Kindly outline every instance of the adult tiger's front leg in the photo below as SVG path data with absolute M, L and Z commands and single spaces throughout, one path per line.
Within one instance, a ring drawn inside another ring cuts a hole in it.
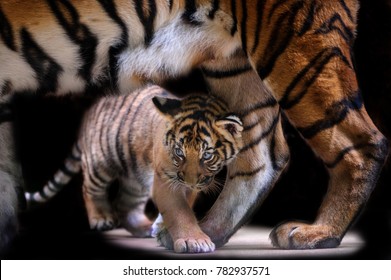
M 260 75 L 271 89 L 288 117 L 314 151 L 323 161 L 328 169 L 330 176 L 328 190 L 315 220 L 312 224 L 297 222 L 284 223 L 273 230 L 270 236 L 273 244 L 282 248 L 299 249 L 334 247 L 339 245 L 345 233 L 369 198 L 374 187 L 388 152 L 387 141 L 370 119 L 364 107 L 358 86 L 351 56 L 356 24 L 357 1 L 300 1 L 285 5 L 276 5 L 273 14 L 268 15 L 270 22 L 278 22 L 280 30 L 290 30 L 277 33 L 273 29 L 261 31 L 263 40 L 268 40 L 268 48 L 273 47 L 271 51 L 261 49 L 251 52 L 251 58 Z
M 226 60 L 212 61 L 204 64 L 203 71 L 209 87 L 213 94 L 221 96 L 229 105 L 232 111 L 236 112 L 240 115 L 244 125 L 243 136 L 244 146 L 237 158 L 228 165 L 226 182 L 224 188 L 214 204 L 200 225 L 204 232 L 208 234 L 217 247 L 224 245 L 229 239 L 251 216 L 268 195 L 289 160 L 289 150 L 282 130 L 280 108 L 273 96 L 264 85 L 257 74 L 250 66 L 247 59 L 240 54 Z

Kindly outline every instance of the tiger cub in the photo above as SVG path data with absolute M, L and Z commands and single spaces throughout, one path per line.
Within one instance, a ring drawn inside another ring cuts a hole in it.
M 44 202 L 56 194 L 77 173 L 82 170 L 84 178 L 83 183 L 83 194 L 87 211 L 90 227 L 99 230 L 107 230 L 115 227 L 117 221 L 135 236 L 150 236 L 152 223 L 146 216 L 144 211 L 147 201 L 151 196 L 164 220 L 164 224 L 174 241 L 174 251 L 179 252 L 206 252 L 213 251 L 215 247 L 209 237 L 201 231 L 191 208 L 197 193 L 212 188 L 215 183 L 214 177 L 229 161 L 235 157 L 242 147 L 242 123 L 239 117 L 228 112 L 226 105 L 220 100 L 210 95 L 193 95 L 181 100 L 175 98 L 159 86 L 150 86 L 127 95 L 119 96 L 108 96 L 99 100 L 87 111 L 82 123 L 77 143 L 73 148 L 70 156 L 65 160 L 64 167 L 58 171 L 42 190 L 34 193 L 26 193 L 26 199 L 30 202 Z M 112 208 L 107 196 L 107 188 L 114 180 L 118 180 L 120 185 L 117 198 Z

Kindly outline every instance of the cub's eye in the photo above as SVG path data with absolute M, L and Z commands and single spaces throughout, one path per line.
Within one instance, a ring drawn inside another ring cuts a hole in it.
M 175 155 L 181 158 L 185 157 L 184 156 L 184 155 L 183 151 L 179 148 L 175 148 L 174 151 Z
M 210 160 L 213 156 L 213 154 L 209 152 L 205 152 L 204 154 L 203 152 L 203 160 Z

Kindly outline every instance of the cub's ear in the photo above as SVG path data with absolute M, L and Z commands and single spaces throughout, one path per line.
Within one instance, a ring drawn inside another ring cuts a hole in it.
M 180 111 L 181 107 L 182 104 L 180 100 L 175 99 L 171 99 L 163 97 L 157 97 L 157 96 L 152 98 L 152 100 L 156 108 L 164 115 L 173 117 L 174 116 Z
M 218 119 L 215 123 L 217 127 L 224 130 L 228 132 L 233 136 L 236 137 L 240 137 L 243 130 L 243 124 L 240 118 L 234 114 L 230 114 Z

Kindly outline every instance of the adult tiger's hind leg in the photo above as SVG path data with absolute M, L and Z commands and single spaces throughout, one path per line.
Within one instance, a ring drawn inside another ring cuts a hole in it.
M 8 103 L 0 98 L 0 255 L 5 254 L 7 249 L 16 235 L 18 228 L 18 213 L 21 202 L 22 197 L 19 195 L 23 193 L 23 182 L 20 164 L 15 155 L 14 139 L 12 131 L 12 125 L 10 112 L 8 109 Z
M 273 34 L 274 42 L 280 43 L 279 49 L 285 49 L 282 53 L 272 57 L 264 56 L 257 64 L 258 72 L 270 87 L 290 120 L 295 126 L 313 150 L 323 161 L 328 169 L 330 176 L 329 186 L 315 221 L 311 224 L 295 222 L 284 223 L 273 230 L 270 236 L 273 244 L 282 248 L 301 249 L 332 247 L 338 246 L 347 230 L 367 201 L 374 187 L 388 152 L 387 140 L 378 130 L 369 117 L 362 102 L 351 57 L 357 7 L 355 1 L 344 1 L 345 5 L 341 5 L 342 1 L 313 1 L 297 11 L 285 11 L 290 18 L 289 26 L 283 26 L 284 21 L 277 19 L 283 28 L 294 28 L 289 36 L 283 32 L 279 35 Z M 289 5 L 280 5 L 274 15 L 284 15 L 285 9 L 289 9 Z M 309 16 L 312 21 L 302 21 Z M 287 36 L 279 39 L 278 36 Z M 267 67 L 274 64 L 273 68 Z

